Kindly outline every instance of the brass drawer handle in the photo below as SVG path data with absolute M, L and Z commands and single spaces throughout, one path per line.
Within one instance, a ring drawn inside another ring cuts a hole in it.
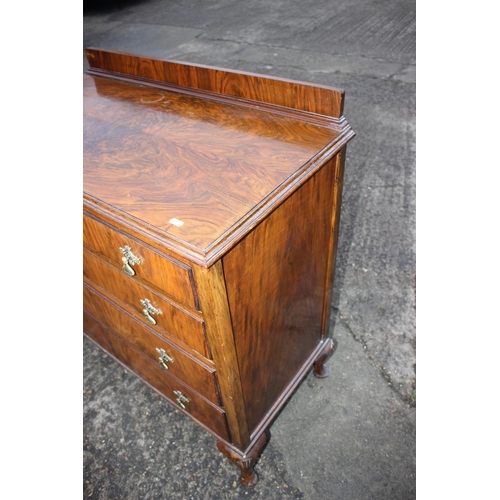
M 135 276 L 135 270 L 130 266 L 137 265 L 141 264 L 141 260 L 133 254 L 129 246 L 125 246 L 123 247 L 119 247 L 119 251 L 124 255 L 122 258 L 123 265 L 122 270 L 129 276 Z
M 143 311 L 142 311 L 147 321 L 152 325 L 156 325 L 156 320 L 151 316 L 161 314 L 160 310 L 154 307 L 148 299 L 141 299 L 140 302 L 143 307 L 144 307 Z
M 176 400 L 179 405 L 180 406 L 184 409 L 186 408 L 184 404 L 185 403 L 189 403 L 190 401 L 189 399 L 184 396 L 181 392 L 177 390 L 172 392 L 177 396 L 177 400 Z
M 156 350 L 160 355 L 158 359 L 159 359 L 159 363 L 162 368 L 166 370 L 170 369 L 167 363 L 169 362 L 173 363 L 174 359 L 169 356 L 164 349 L 156 348 Z

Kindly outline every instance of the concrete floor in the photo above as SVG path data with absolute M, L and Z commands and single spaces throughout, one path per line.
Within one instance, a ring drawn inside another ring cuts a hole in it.
M 348 149 L 333 308 L 332 334 L 339 346 L 330 362 L 331 378 L 319 380 L 309 375 L 271 427 L 271 439 L 256 467 L 261 479 L 253 491 L 239 487 L 237 469 L 219 453 L 212 438 L 117 365 L 88 341 L 84 341 L 84 499 L 222 499 L 245 498 L 284 499 L 415 499 L 415 59 L 415 3 L 408 0 L 383 0 L 371 3 L 354 0 L 325 1 L 199 0 L 168 1 L 162 0 L 115 1 L 84 9 L 84 46 L 101 47 L 336 86 L 346 89 L 345 115 L 357 134 Z

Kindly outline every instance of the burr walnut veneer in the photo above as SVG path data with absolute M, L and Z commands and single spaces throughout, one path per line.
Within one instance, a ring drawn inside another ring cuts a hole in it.
M 216 437 L 219 449 L 241 469 L 241 482 L 249 487 L 257 483 L 254 464 L 267 440 L 271 422 L 311 368 L 318 377 L 329 374 L 324 362 L 333 350 L 333 341 L 328 337 L 331 294 L 335 263 L 346 143 L 355 135 L 343 116 L 343 90 L 198 65 L 149 58 L 98 49 L 86 49 L 90 68 L 84 76 L 84 329 L 86 335 L 193 420 Z

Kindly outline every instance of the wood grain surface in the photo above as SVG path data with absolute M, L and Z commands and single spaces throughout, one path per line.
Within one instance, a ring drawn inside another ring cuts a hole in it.
M 241 376 L 235 346 L 223 270 L 221 261 L 207 269 L 195 265 L 193 269 L 199 288 L 200 301 L 205 312 L 205 322 L 207 335 L 218 373 L 221 392 L 233 445 L 243 452 L 250 442 L 250 436 L 247 424 L 247 418 L 242 390 Z
M 205 335 L 203 321 L 180 309 L 147 287 L 130 278 L 119 271 L 115 267 L 88 251 L 84 251 L 83 260 L 84 277 L 92 282 L 93 286 L 105 291 L 113 296 L 113 300 L 118 303 L 147 326 L 152 328 L 168 338 L 178 339 L 184 344 L 188 346 L 206 358 L 210 357 Z M 160 310 L 160 314 L 155 315 L 156 325 L 150 326 L 143 313 L 144 306 L 139 301 L 143 299 L 148 299 L 154 307 Z
M 84 286 L 84 309 L 114 331 L 148 357 L 151 361 L 159 366 L 159 355 L 155 349 L 163 349 L 174 361 L 168 364 L 168 373 L 178 378 L 216 405 L 220 405 L 216 379 L 215 370 L 194 359 L 170 342 L 156 334 L 153 330 L 139 323 L 124 310 L 119 308 L 100 293 L 88 286 Z
M 330 162 L 297 191 L 223 258 L 223 265 L 238 361 L 241 377 L 249 428 L 252 433 L 321 341 L 325 290 L 329 268 L 329 247 L 333 202 L 333 186 L 334 164 Z
M 94 48 L 87 48 L 86 53 L 90 69 L 99 69 L 172 84 L 276 105 L 339 118 L 343 112 L 344 90 L 317 84 L 311 84 L 280 78 L 183 62 L 153 59 L 147 57 L 131 54 Z
M 110 205 L 203 251 L 212 244 L 278 187 L 338 136 L 338 131 L 299 120 L 246 107 L 227 104 L 116 80 L 85 75 L 84 81 L 84 191 Z M 183 222 L 181 226 L 173 225 L 172 218 Z
M 127 246 L 131 248 L 133 254 L 140 259 L 141 263 L 133 266 L 136 274 L 132 277 L 125 276 L 131 280 L 143 280 L 157 289 L 159 293 L 176 302 L 191 309 L 195 309 L 199 307 L 192 277 L 191 267 L 154 250 L 126 233 L 120 231 L 89 216 L 84 213 L 83 222 L 84 235 L 83 239 L 84 247 L 86 247 L 113 265 L 122 272 L 123 263 L 120 248 Z

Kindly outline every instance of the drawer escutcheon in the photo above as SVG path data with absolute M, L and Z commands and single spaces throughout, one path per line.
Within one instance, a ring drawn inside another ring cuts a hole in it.
M 160 348 L 156 348 L 156 350 L 160 355 L 158 359 L 160 365 L 163 369 L 167 370 L 169 369 L 168 364 L 168 362 L 174 363 L 174 359 L 167 354 L 165 350 Z
M 181 391 L 177 390 L 172 392 L 177 396 L 177 399 L 176 400 L 180 407 L 181 407 L 184 409 L 186 408 L 184 404 L 185 403 L 189 403 L 190 401 L 188 398 L 183 395 Z
M 143 307 L 144 307 L 143 311 L 142 311 L 147 321 L 152 325 L 156 325 L 156 320 L 151 316 L 161 314 L 160 310 L 154 307 L 148 299 L 141 299 L 140 302 Z
M 129 276 L 135 276 L 135 270 L 130 266 L 135 265 L 141 265 L 141 260 L 133 254 L 130 247 L 125 245 L 124 247 L 119 247 L 119 251 L 125 256 L 121 258 L 124 265 L 123 264 L 122 270 Z

